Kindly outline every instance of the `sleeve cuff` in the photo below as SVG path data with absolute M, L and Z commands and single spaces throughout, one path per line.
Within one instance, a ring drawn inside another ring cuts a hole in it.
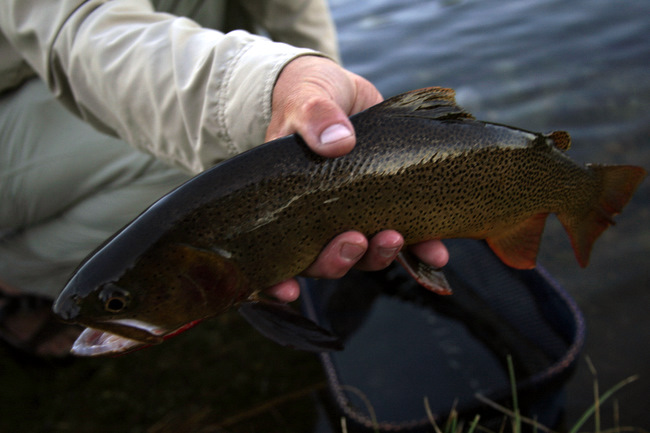
M 307 55 L 324 56 L 320 53 L 309 49 L 296 48 L 286 44 L 273 42 L 265 38 L 249 35 L 253 39 L 242 48 L 229 66 L 229 73 L 224 77 L 217 101 L 219 105 L 218 115 L 226 133 L 227 149 L 234 155 L 263 143 L 266 131 L 271 118 L 271 100 L 274 86 L 277 79 L 284 66 L 292 60 L 300 56 Z

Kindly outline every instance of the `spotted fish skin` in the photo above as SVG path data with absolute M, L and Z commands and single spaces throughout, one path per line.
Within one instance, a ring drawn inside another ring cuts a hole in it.
M 408 93 L 386 101 L 352 118 L 358 140 L 357 147 L 348 155 L 334 159 L 321 158 L 310 152 L 299 137 L 282 139 L 232 162 L 232 171 L 215 170 L 216 179 L 205 179 L 208 185 L 232 184 L 231 176 L 240 178 L 236 191 L 231 189 L 200 206 L 181 223 L 174 226 L 169 235 L 201 248 L 221 251 L 237 262 L 253 287 L 262 288 L 298 274 L 311 264 L 324 245 L 335 235 L 346 230 L 358 230 L 369 235 L 390 227 L 403 234 L 407 244 L 433 239 L 461 237 L 486 238 L 508 264 L 520 268 L 533 267 L 545 216 L 556 212 L 568 228 L 577 225 L 597 208 L 602 224 L 610 225 L 612 216 L 620 211 L 645 174 L 639 167 L 580 166 L 563 154 L 570 144 L 568 133 L 556 132 L 545 135 L 476 120 L 456 106 L 452 90 L 433 88 Z M 603 179 L 609 169 L 620 174 L 613 183 L 616 188 L 605 209 L 599 209 L 607 182 Z M 581 265 L 587 265 L 587 251 L 577 255 Z M 516 228 L 526 232 L 520 237 L 513 233 Z M 518 251 L 510 255 L 508 247 Z
M 462 237 L 486 239 L 497 255 L 507 264 L 517 268 L 533 268 L 545 219 L 550 213 L 556 213 L 570 235 L 579 263 L 586 267 L 593 242 L 625 205 L 646 173 L 642 168 L 630 166 L 578 165 L 564 154 L 571 144 L 567 132 L 535 133 L 503 125 L 478 121 L 455 104 L 453 89 L 427 88 L 398 95 L 351 117 L 358 143 L 349 154 L 332 160 L 312 153 L 298 135 L 272 141 L 231 159 L 199 175 L 158 201 L 81 265 L 60 296 L 54 309 L 64 318 L 90 326 L 135 319 L 169 330 L 218 314 L 252 298 L 260 290 L 297 275 L 308 267 L 331 238 L 346 230 L 358 230 L 369 236 L 387 228 L 401 232 L 408 245 L 426 240 Z M 118 312 L 106 312 L 106 299 L 113 291 L 109 287 L 128 292 L 128 304 Z

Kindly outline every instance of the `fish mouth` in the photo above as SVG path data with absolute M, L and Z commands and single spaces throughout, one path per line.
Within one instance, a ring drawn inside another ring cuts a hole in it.
M 75 341 L 71 350 L 72 354 L 80 356 L 96 356 L 116 354 L 121 354 L 142 348 L 151 345 L 161 343 L 168 332 L 167 330 L 148 323 L 132 319 L 123 319 L 114 321 L 101 323 L 95 323 L 91 326 L 86 328 Z

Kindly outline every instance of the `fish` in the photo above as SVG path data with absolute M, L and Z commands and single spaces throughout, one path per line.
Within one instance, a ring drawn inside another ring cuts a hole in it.
M 302 273 L 334 236 L 352 229 L 370 236 L 386 228 L 400 231 L 407 245 L 433 239 L 463 238 L 484 239 L 503 263 L 518 269 L 534 268 L 545 221 L 550 214 L 556 214 L 569 236 L 578 264 L 587 267 L 593 243 L 620 213 L 646 175 L 644 168 L 627 165 L 577 164 L 566 155 L 572 140 L 566 131 L 539 133 L 495 123 L 480 121 L 457 105 L 453 89 L 431 87 L 399 94 L 350 117 L 358 142 L 350 153 L 337 158 L 324 158 L 312 152 L 297 133 L 271 141 L 205 170 L 157 201 L 82 262 L 57 298 L 53 310 L 62 320 L 87 327 L 72 348 L 74 354 L 91 356 L 123 353 L 164 341 L 206 319 L 236 308 L 261 333 L 285 346 L 314 351 L 341 350 L 339 339 L 289 307 L 264 297 L 264 289 Z M 443 294 L 452 293 L 442 271 L 425 264 L 405 249 L 398 255 L 398 260 L 424 288 Z

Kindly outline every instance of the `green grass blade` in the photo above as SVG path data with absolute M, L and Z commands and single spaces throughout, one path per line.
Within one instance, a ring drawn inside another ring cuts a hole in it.
M 473 433 L 475 430 L 478 424 L 480 417 L 481 416 L 477 414 L 474 418 L 467 432 L 468 433 Z
M 635 381 L 638 379 L 638 375 L 633 375 L 615 385 L 608 390 L 598 398 L 596 403 L 595 403 L 586 410 L 581 417 L 573 427 L 569 431 L 569 433 L 577 433 L 579 430 L 595 412 L 599 406 L 607 400 L 616 392 L 626 385 Z
M 508 370 L 511 388 L 512 399 L 514 416 L 513 421 L 513 433 L 521 433 L 521 419 L 519 407 L 518 403 L 517 388 L 516 380 L 513 361 L 511 355 L 508 355 L 507 358 Z

